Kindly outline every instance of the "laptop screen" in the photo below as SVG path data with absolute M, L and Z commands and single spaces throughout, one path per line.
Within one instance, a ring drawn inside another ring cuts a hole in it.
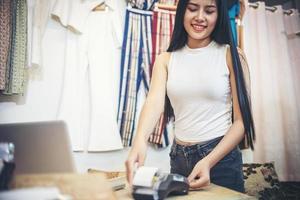
M 62 121 L 45 121 L 41 122 L 12 123 L 8 124 L 0 124 L 0 142 L 10 142 L 15 145 L 14 159 L 16 166 L 15 173 L 19 174 L 28 173 L 62 173 L 75 172 L 76 170 L 74 164 L 68 131 L 66 124 Z

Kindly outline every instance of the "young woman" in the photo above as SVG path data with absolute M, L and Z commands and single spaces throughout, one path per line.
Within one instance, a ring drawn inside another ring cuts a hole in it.
M 171 166 L 171 173 L 177 173 L 188 177 L 190 187 L 196 189 L 213 183 L 230 188 L 237 191 L 244 192 L 242 168 L 242 158 L 238 145 L 245 136 L 251 147 L 253 148 L 254 132 L 254 126 L 241 64 L 237 50 L 234 45 L 228 17 L 226 0 L 179 0 L 177 9 L 174 29 L 168 52 L 162 53 L 156 60 L 153 70 L 153 74 L 150 89 L 140 117 L 133 145 L 126 162 L 127 177 L 130 184 L 132 180 L 134 164 L 143 165 L 146 157 L 147 141 L 162 112 L 165 112 L 169 119 L 174 115 L 174 134 L 175 138 L 170 152 Z

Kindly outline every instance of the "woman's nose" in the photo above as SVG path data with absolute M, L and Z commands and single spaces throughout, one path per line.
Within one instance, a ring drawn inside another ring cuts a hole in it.
M 197 21 L 204 21 L 205 19 L 204 11 L 200 10 L 199 10 L 196 15 L 195 18 Z

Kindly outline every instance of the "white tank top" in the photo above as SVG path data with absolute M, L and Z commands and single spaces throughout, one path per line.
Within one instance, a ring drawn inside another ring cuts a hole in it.
M 189 48 L 187 45 L 181 49 L 171 53 L 168 69 L 167 93 L 174 111 L 175 118 L 174 125 L 174 133 L 176 138 L 184 142 L 203 142 L 224 135 L 228 130 L 232 123 L 232 104 L 230 83 L 229 76 L 229 71 L 226 60 L 226 50 L 228 45 L 220 45 L 213 41 L 205 47 L 193 49 Z

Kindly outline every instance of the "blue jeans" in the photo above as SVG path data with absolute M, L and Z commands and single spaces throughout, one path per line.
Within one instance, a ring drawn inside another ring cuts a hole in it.
M 185 146 L 177 144 L 174 140 L 171 148 L 170 157 L 171 173 L 176 173 L 188 177 L 191 172 L 198 161 L 202 159 L 211 152 L 214 148 L 220 141 L 223 137 L 223 136 L 211 140 L 205 143 L 197 144 L 189 146 Z M 215 184 L 240 192 L 244 192 L 244 184 L 242 168 L 242 156 L 240 151 L 238 147 L 236 147 L 230 152 L 213 167 L 211 168 L 210 173 L 210 181 Z

